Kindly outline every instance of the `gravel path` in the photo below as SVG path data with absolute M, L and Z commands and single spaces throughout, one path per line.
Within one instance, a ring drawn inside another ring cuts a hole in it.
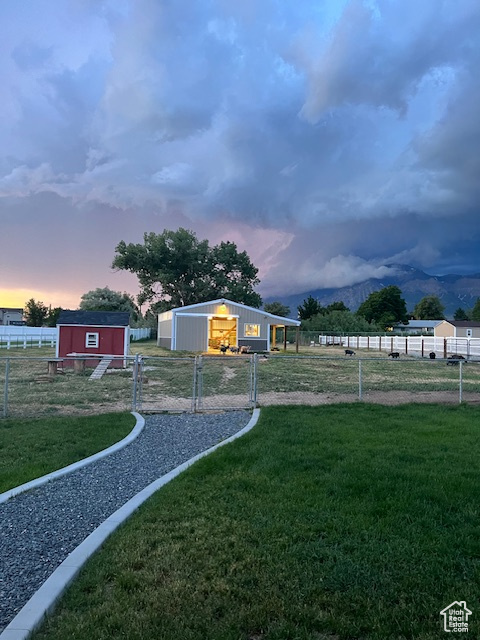
M 96 528 L 108 517 L 131 498 L 153 481 L 192 457 L 242 429 L 249 421 L 250 415 L 246 410 L 214 414 L 187 414 L 176 416 L 164 414 L 147 417 L 145 428 L 136 440 L 123 449 L 99 461 L 40 487 L 14 497 L 0 506 L 0 633 L 60 563 Z

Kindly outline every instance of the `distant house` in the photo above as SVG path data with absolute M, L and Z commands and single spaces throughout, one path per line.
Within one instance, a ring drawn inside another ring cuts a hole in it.
M 60 312 L 57 323 L 58 333 L 56 352 L 57 359 L 75 355 L 82 357 L 91 356 L 99 356 L 88 361 L 92 366 L 96 366 L 102 356 L 127 356 L 129 352 L 130 335 L 129 318 L 129 312 L 77 311 L 67 311 Z M 123 361 L 119 359 L 113 361 L 110 366 L 123 367 Z
M 399 331 L 405 334 L 411 334 L 434 335 L 435 328 L 443 321 L 439 320 L 411 320 L 406 323 L 399 323 L 394 326 L 394 331 Z
M 23 317 L 23 309 L 15 308 L 0 308 L 0 325 L 20 325 L 24 324 Z
M 443 320 L 435 328 L 434 333 L 435 337 L 471 338 L 480 338 L 480 322 L 472 321 L 457 321 Z
M 242 348 L 254 351 L 268 351 L 272 348 L 271 338 L 277 327 L 300 327 L 300 321 L 273 315 L 262 310 L 224 299 L 217 300 L 180 307 L 158 314 L 158 345 L 171 350 L 184 350 L 200 352 L 218 352 L 223 347 Z

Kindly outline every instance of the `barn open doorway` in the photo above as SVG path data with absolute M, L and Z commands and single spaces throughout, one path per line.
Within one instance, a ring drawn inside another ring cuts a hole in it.
M 209 351 L 218 352 L 221 346 L 226 346 L 237 347 L 237 318 L 214 317 L 214 316 L 209 318 L 208 333 L 208 347 Z

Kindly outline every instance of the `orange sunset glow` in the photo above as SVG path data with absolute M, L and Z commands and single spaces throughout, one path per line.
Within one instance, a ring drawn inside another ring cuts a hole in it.
M 78 294 L 61 291 L 48 291 L 40 289 L 0 289 L 0 307 L 20 308 L 24 308 L 25 304 L 29 299 L 33 298 L 37 301 L 42 301 L 45 305 L 55 307 L 70 308 L 74 309 L 78 307 L 80 300 Z

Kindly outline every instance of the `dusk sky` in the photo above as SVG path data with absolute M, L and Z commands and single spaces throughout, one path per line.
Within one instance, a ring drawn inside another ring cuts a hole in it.
M 436 275 L 480 273 L 480 0 L 78 0 L 2 0 L 0 7 L 0 141 L 0 306 L 21 306 L 31 297 L 53 306 L 77 309 L 82 293 L 103 286 L 137 295 L 136 277 L 110 269 L 118 241 L 141 242 L 145 232 L 185 227 L 212 244 L 229 240 L 248 252 L 261 277 L 260 294 L 265 297 L 347 285 L 389 273 L 388 263 L 409 264 Z

